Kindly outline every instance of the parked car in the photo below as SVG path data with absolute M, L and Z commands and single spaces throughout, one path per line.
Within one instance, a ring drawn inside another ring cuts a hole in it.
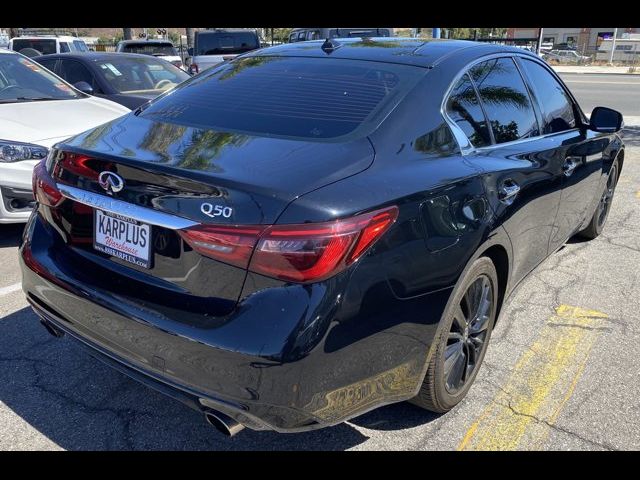
M 240 54 L 261 48 L 261 41 L 257 31 L 244 29 L 217 29 L 215 30 L 201 30 L 195 32 L 194 41 L 194 47 L 188 51 L 190 56 L 188 70 L 192 74 L 196 74 L 225 61 L 233 58 Z
M 575 50 L 551 50 L 543 55 L 543 59 L 546 61 L 555 61 L 563 63 L 589 63 L 592 57 L 581 55 Z
M 524 277 L 575 234 L 594 239 L 604 227 L 624 159 L 620 113 L 602 106 L 593 110 L 589 122 L 563 81 L 537 56 L 517 48 L 461 41 L 377 38 L 303 42 L 256 50 L 194 77 L 134 113 L 62 143 L 35 170 L 37 209 L 30 219 L 20 251 L 24 292 L 48 330 L 58 337 L 66 332 L 122 371 L 198 409 L 219 429 L 231 435 L 244 426 L 292 433 L 333 425 L 385 404 L 406 400 L 436 412 L 447 412 L 465 397 L 479 370 L 503 302 Z
M 9 42 L 8 48 L 30 57 L 49 54 L 73 52 L 88 52 L 89 50 L 83 40 L 76 37 L 70 36 L 41 35 L 35 36 L 21 36 L 12 38 Z
M 22 223 L 27 221 L 34 203 L 32 188 L 32 172 L 35 165 L 48 154 L 50 147 L 58 141 L 111 120 L 130 110 L 107 100 L 90 97 L 72 87 L 65 82 L 25 56 L 5 49 L 0 49 L 0 223 Z
M 116 52 L 129 53 L 133 53 L 149 55 L 160 58 L 169 62 L 179 68 L 183 68 L 183 63 L 180 55 L 170 40 L 164 40 L 149 39 L 147 40 L 124 40 L 119 42 L 116 47 Z
M 61 77 L 85 93 L 105 98 L 118 103 L 132 109 L 136 108 L 191 77 L 186 72 L 163 59 L 147 55 L 119 53 L 88 53 L 86 54 L 65 54 L 34 57 L 34 60 Z
M 394 36 L 394 28 L 294 28 L 289 35 L 289 43 L 311 40 L 325 39 L 328 38 L 353 37 L 367 38 L 370 37 L 389 37 Z
M 0 30 L 0 48 L 7 48 L 10 40 L 9 35 L 4 30 Z

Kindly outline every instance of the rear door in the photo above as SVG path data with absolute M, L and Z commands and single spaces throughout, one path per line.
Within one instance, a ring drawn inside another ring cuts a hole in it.
M 447 103 L 447 111 L 449 116 L 470 140 L 472 146 L 466 153 L 468 160 L 485 172 L 483 176 L 487 195 L 499 223 L 503 224 L 512 242 L 514 258 L 512 276 L 516 283 L 548 255 L 548 245 L 560 199 L 562 164 L 555 151 L 540 136 L 539 117 L 532 99 L 513 58 L 507 56 L 492 58 L 474 65 L 453 91 Z
M 550 250 L 555 250 L 574 234 L 585 219 L 592 214 L 603 169 L 603 153 L 608 143 L 606 136 L 589 130 L 580 130 L 578 118 L 581 114 L 579 108 L 565 88 L 552 72 L 541 62 L 521 56 L 518 61 L 540 108 L 543 122 L 542 132 L 545 136 L 544 148 L 555 149 L 555 157 L 562 161 L 562 192 L 558 213 L 550 241 Z

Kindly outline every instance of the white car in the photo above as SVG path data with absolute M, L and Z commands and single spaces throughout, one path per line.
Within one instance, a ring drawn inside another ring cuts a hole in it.
M 163 59 L 184 70 L 182 60 L 172 42 L 167 40 L 142 39 L 140 40 L 124 40 L 119 42 L 116 47 L 116 52 L 129 53 L 133 53 L 151 55 Z
M 40 55 L 63 53 L 69 53 L 88 52 L 89 50 L 84 41 L 76 37 L 70 36 L 44 35 L 23 35 L 21 36 L 12 38 L 9 42 L 8 49 L 21 53 L 29 57 Z
M 57 142 L 109 121 L 129 112 L 128 108 L 108 100 L 84 94 L 27 57 L 12 51 L 0 49 L 0 224 L 26 222 L 31 212 L 33 204 L 32 185 L 32 172 L 35 165 L 48 154 L 49 148 Z

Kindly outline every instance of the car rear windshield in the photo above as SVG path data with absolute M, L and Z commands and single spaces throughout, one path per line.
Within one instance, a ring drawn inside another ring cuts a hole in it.
M 56 48 L 56 39 L 13 39 L 13 50 L 19 52 L 23 49 L 28 48 L 34 49 L 44 55 L 49 54 L 53 54 L 57 53 Z
M 122 52 L 143 54 L 157 56 L 177 56 L 178 54 L 172 43 L 139 43 L 125 44 L 122 49 Z
M 239 54 L 259 48 L 259 40 L 256 34 L 252 32 L 198 32 L 195 43 L 195 47 L 196 55 L 216 55 Z
M 336 37 L 340 38 L 359 37 L 363 38 L 370 37 L 389 37 L 390 33 L 388 29 L 384 28 L 343 28 L 337 29 L 330 29 L 330 37 L 334 38 Z
M 365 131 L 367 126 L 375 127 L 425 73 L 426 69 L 403 65 L 340 59 L 255 56 L 236 60 L 196 76 L 184 83 L 169 95 L 151 103 L 140 115 L 149 119 L 203 128 L 239 131 L 256 135 L 292 137 L 311 139 L 330 139 L 350 134 L 357 129 Z

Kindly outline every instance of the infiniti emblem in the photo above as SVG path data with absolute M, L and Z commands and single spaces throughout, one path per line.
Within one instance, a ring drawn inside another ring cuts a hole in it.
M 108 171 L 104 171 L 99 174 L 98 182 L 101 187 L 108 192 L 116 193 L 120 191 L 124 188 L 124 180 L 120 176 L 113 172 Z

